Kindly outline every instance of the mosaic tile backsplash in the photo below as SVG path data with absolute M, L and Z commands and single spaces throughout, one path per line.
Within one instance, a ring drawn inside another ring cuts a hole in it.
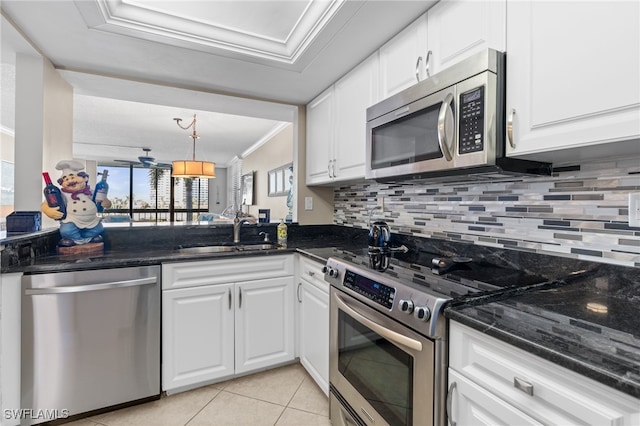
M 551 177 L 529 177 L 490 182 L 450 183 L 433 183 L 422 181 L 389 184 L 369 181 L 338 187 L 334 190 L 334 224 L 368 229 L 369 213 L 377 204 L 377 197 L 384 197 L 384 212 L 373 211 L 372 219 L 386 221 L 392 233 L 464 242 L 621 265 L 640 267 L 640 227 L 629 227 L 628 222 L 628 193 L 640 192 L 640 157 L 585 164 L 579 167 L 559 169 Z

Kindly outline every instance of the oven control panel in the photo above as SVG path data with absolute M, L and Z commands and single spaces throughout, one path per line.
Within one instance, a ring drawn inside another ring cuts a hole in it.
M 392 308 L 396 290 L 393 288 L 380 283 L 349 270 L 346 269 L 343 284 L 344 286 L 354 291 L 383 306 L 388 309 Z

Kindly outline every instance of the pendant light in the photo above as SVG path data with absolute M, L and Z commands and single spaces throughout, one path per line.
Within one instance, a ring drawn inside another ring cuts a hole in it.
M 192 160 L 177 160 L 172 162 L 172 177 L 185 178 L 215 178 L 215 163 L 203 161 L 197 161 L 195 151 L 196 151 L 195 144 L 196 140 L 200 137 L 196 132 L 196 115 L 194 114 L 192 122 L 186 127 L 181 125 L 182 118 L 174 118 L 174 119 L 179 127 L 185 130 L 193 127 L 193 131 L 190 136 L 193 140 L 193 155 Z

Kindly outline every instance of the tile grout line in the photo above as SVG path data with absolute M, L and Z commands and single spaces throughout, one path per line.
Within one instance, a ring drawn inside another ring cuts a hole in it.
M 205 404 L 185 423 L 184 422 L 184 426 L 186 426 L 197 416 L 213 401 L 224 391 L 218 388 L 219 392 Z
M 294 398 L 297 393 L 301 388 L 306 378 L 303 378 L 302 380 L 296 389 L 293 393 L 280 415 L 276 420 L 274 424 L 274 426 L 277 424 L 282 417 L 287 408 L 289 408 L 289 405 Z

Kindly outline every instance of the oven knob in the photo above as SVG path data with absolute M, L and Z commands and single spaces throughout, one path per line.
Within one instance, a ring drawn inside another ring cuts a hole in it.
M 325 273 L 327 273 L 328 269 L 326 265 L 324 267 L 323 265 L 321 272 L 322 270 L 323 275 Z
M 329 276 L 331 277 L 338 278 L 339 274 L 339 271 L 332 268 L 330 268 L 329 271 Z
M 419 320 L 427 322 L 430 319 L 431 313 L 429 308 L 425 306 L 426 307 L 417 307 L 414 312 L 414 317 Z
M 413 301 L 409 300 L 400 300 L 399 305 L 401 311 L 410 314 L 414 311 L 414 305 Z

